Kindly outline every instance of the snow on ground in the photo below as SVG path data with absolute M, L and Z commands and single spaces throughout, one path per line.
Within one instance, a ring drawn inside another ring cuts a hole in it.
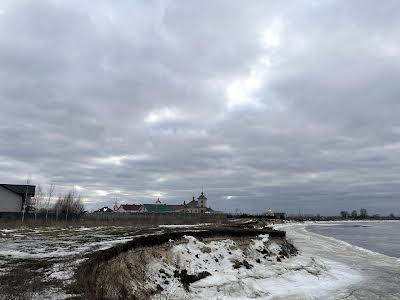
M 153 284 L 163 286 L 162 298 L 158 295 L 154 299 L 298 299 L 400 299 L 400 260 L 350 245 L 347 243 L 306 231 L 305 227 L 310 223 L 301 224 L 282 224 L 274 227 L 287 231 L 288 238 L 300 251 L 300 255 L 277 261 L 276 256 L 280 249 L 279 245 L 271 242 L 267 236 L 261 236 L 245 248 L 236 241 L 230 239 L 207 242 L 202 242 L 187 236 L 188 243 L 174 244 L 170 251 L 170 257 L 157 258 L 149 266 L 147 274 L 157 282 Z M 45 281 L 57 280 L 63 283 L 68 283 L 76 266 L 85 259 L 86 254 L 100 249 L 104 249 L 125 241 L 138 234 L 136 230 L 123 227 L 97 227 L 93 228 L 81 227 L 82 228 L 0 229 L 0 277 L 8 274 L 25 263 L 40 262 L 45 263 L 44 268 L 32 272 L 42 272 Z M 176 269 L 186 269 L 189 274 L 198 274 L 203 271 L 212 275 L 191 284 L 188 294 L 173 273 Z M 45 293 L 36 295 L 36 299 L 60 299 L 67 296 L 61 292 L 59 287 L 50 287 Z M 262 254 L 264 248 L 273 254 L 270 256 Z M 243 263 L 247 261 L 248 269 Z M 238 262 L 237 268 L 232 267 Z
M 159 225 L 159 228 L 186 228 L 201 227 L 206 226 L 213 225 L 215 224 L 209 223 L 200 223 L 198 224 L 194 224 L 172 225 Z
M 84 254 L 96 250 L 105 249 L 119 243 L 125 242 L 132 238 L 132 233 L 118 232 L 119 227 L 99 227 L 91 228 L 82 227 L 78 228 L 55 228 L 33 229 L 24 228 L 11 230 L 7 229 L 0 230 L 2 234 L 0 237 L 1 244 L 0 251 L 0 259 L 11 259 L 15 258 L 22 259 L 54 258 L 75 256 Z
M 268 242 L 268 236 L 262 236 L 258 239 L 253 240 L 249 246 L 244 249 L 234 241 L 229 239 L 205 243 L 188 236 L 186 243 L 173 246 L 171 250 L 172 258 L 161 258 L 154 261 L 148 266 L 148 277 L 157 279 L 153 286 L 160 285 L 164 290 L 161 295 L 168 299 L 272 299 L 276 297 L 287 297 L 292 296 L 301 297 L 295 299 L 329 299 L 329 295 L 333 291 L 345 286 L 350 283 L 354 283 L 361 280 L 360 274 L 344 264 L 337 263 L 326 259 L 303 255 L 293 256 L 280 262 L 276 260 L 281 249 L 279 245 L 273 242 Z M 187 293 L 181 283 L 173 275 L 176 269 L 182 270 L 186 269 L 188 274 L 197 274 L 208 271 L 211 275 L 190 285 L 190 291 Z M 265 255 L 265 249 L 269 250 L 269 254 Z M 160 294 L 153 298 L 160 299 Z M 237 264 L 242 261 L 242 265 Z
M 185 224 L 167 225 L 161 225 L 157 226 L 160 228 L 185 228 L 202 227 L 204 226 L 215 225 L 211 223 L 200 223 L 198 224 Z
M 74 273 L 74 269 L 84 260 L 86 255 L 97 250 L 101 250 L 109 248 L 117 244 L 126 242 L 138 234 L 137 229 L 128 227 L 100 226 L 98 227 L 76 227 L 60 228 L 56 227 L 34 228 L 0 229 L 0 299 L 2 299 L 2 289 L 8 288 L 3 286 L 1 281 L 8 276 L 8 280 L 13 280 L 12 275 L 21 272 L 29 272 L 21 276 L 23 280 L 27 280 L 26 276 L 38 277 L 40 282 L 53 283 L 55 284 L 42 292 L 38 294 L 30 294 L 28 298 L 47 299 L 59 299 L 67 297 L 61 289 L 71 282 Z M 7 285 L 14 284 L 12 281 Z

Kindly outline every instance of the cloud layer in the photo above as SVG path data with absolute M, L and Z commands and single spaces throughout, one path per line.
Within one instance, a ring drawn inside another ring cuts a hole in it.
M 90 209 L 118 201 L 142 203 L 152 201 L 157 194 L 167 202 L 184 202 L 203 185 L 213 208 L 234 211 L 264 211 L 267 207 L 290 212 L 333 214 L 342 209 L 366 208 L 377 213 L 399 213 L 400 179 L 400 51 L 400 3 L 396 1 L 254 1 L 245 4 L 241 1 L 104 1 L 51 1 L 3 1 L 0 7 L 0 178 L 3 183 L 22 183 L 29 173 L 36 184 L 56 183 L 59 193 L 76 185 Z

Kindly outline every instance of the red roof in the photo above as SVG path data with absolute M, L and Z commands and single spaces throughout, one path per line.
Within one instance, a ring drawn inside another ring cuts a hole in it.
M 123 208 L 123 210 L 128 211 L 136 211 L 141 210 L 139 209 L 143 206 L 140 204 L 139 205 L 133 204 L 121 204 L 123 205 L 119 206 Z

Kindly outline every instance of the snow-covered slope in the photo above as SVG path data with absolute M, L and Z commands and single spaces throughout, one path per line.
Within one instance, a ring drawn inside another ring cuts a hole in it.
M 173 246 L 170 250 L 171 255 L 156 259 L 148 265 L 147 276 L 155 280 L 152 284 L 154 288 L 162 289 L 161 295 L 155 295 L 154 299 L 193 299 L 272 299 L 279 297 L 285 299 L 291 296 L 297 299 L 329 299 L 333 291 L 348 284 L 361 280 L 360 274 L 343 264 L 339 264 L 332 261 L 301 254 L 287 258 L 283 258 L 283 252 L 279 244 L 269 240 L 267 236 L 261 236 L 247 244 L 228 239 L 216 241 L 202 242 L 188 235 L 188 242 Z M 179 274 L 183 269 L 188 275 L 205 274 L 210 273 L 207 277 L 191 284 L 187 292 Z

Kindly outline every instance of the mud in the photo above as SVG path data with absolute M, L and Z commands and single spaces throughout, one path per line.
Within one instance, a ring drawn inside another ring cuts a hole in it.
M 189 286 L 190 284 L 200 280 L 207 277 L 211 275 L 211 273 L 204 271 L 197 274 L 188 274 L 186 269 L 180 271 L 176 270 L 173 276 L 179 279 L 186 291 L 189 291 Z

